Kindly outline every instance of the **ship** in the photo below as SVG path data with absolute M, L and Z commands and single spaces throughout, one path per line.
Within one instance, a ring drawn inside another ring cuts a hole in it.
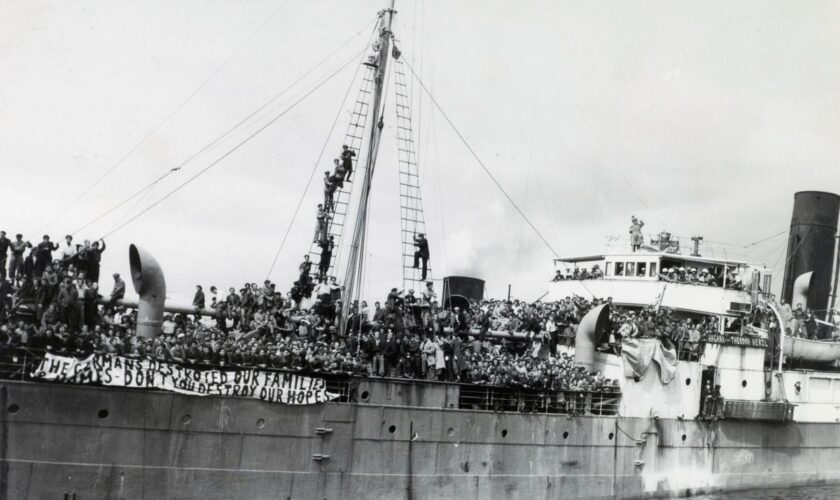
M 840 482 L 840 353 L 827 315 L 833 274 L 836 291 L 836 235 L 840 196 L 813 191 L 796 193 L 781 297 L 771 293 L 774 276 L 766 266 L 702 255 L 696 244 L 692 252 L 665 233 L 633 251 L 556 259 L 553 265 L 560 270 L 597 267 L 604 274 L 595 279 L 560 279 L 550 282 L 546 302 L 575 296 L 611 299 L 587 313 L 574 333 L 574 362 L 619 381 L 618 392 L 581 395 L 554 391 L 393 378 L 320 374 L 332 399 L 307 405 L 290 405 L 237 397 L 192 395 L 170 390 L 145 389 L 37 380 L 43 356 L 25 351 L 3 351 L 0 387 L 0 499 L 264 499 L 657 498 L 753 488 Z M 390 25 L 396 13 L 393 5 L 380 12 L 373 52 L 362 60 L 363 86 L 352 112 L 346 142 L 366 163 L 356 168 L 361 191 L 338 190 L 325 234 L 340 238 L 351 199 L 358 204 L 344 277 L 348 304 L 358 297 L 364 266 L 367 206 L 381 133 L 385 68 L 402 60 Z M 621 349 L 606 336 L 612 308 L 638 312 L 650 307 L 669 309 L 676 318 L 716 317 L 719 330 L 688 350 L 652 339 L 621 338 Z M 158 336 L 164 311 L 195 313 L 194 309 L 166 303 L 164 273 L 150 252 L 134 244 L 129 248 L 130 274 L 138 296 L 138 336 Z M 404 260 L 411 258 L 412 234 L 424 231 L 411 136 L 400 136 Z M 820 338 L 802 338 L 784 330 L 792 321 L 783 302 L 823 311 Z M 444 299 L 450 306 L 481 297 L 483 283 L 474 277 L 446 277 Z M 662 269 L 702 268 L 723 282 L 704 285 L 671 278 Z M 404 261 L 404 283 L 424 283 L 420 271 Z M 398 121 L 405 120 L 407 105 L 397 83 Z M 515 342 L 522 332 L 489 332 Z M 311 253 L 317 267 L 320 254 L 314 242 Z M 325 271 L 337 275 L 336 265 L 328 264 Z M 352 335 L 352 324 L 341 327 Z

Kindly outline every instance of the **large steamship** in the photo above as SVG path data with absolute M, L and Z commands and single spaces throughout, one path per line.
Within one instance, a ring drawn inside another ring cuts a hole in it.
M 636 251 L 557 260 L 556 266 L 598 265 L 606 273 L 602 279 L 554 281 L 546 301 L 572 296 L 612 297 L 612 304 L 632 311 L 654 304 L 672 309 L 677 317 L 715 316 L 721 331 L 669 366 L 651 361 L 646 377 L 625 376 L 626 358 L 600 348 L 611 309 L 603 304 L 584 316 L 575 336 L 576 363 L 601 371 L 620 382 L 620 393 L 586 395 L 585 400 L 557 393 L 427 381 L 324 375 L 326 385 L 338 398 L 321 404 L 290 406 L 233 397 L 200 397 L 160 391 L 37 382 L 28 378 L 38 361 L 20 353 L 4 353 L 4 368 L 17 367 L 18 378 L 0 382 L 0 498 L 155 499 L 308 498 L 648 498 L 757 487 L 840 481 L 840 380 L 838 344 L 778 334 L 753 321 L 759 308 L 783 326 L 790 323 L 779 298 L 770 293 L 773 277 L 764 266 L 709 257 L 660 245 Z M 363 61 L 363 83 L 345 142 L 358 153 L 361 193 L 338 190 L 333 217 L 324 231 L 340 240 L 347 203 L 359 203 L 344 277 L 350 304 L 361 282 L 367 219 L 367 201 L 380 144 L 385 69 L 393 62 L 398 121 L 408 120 L 404 73 L 391 30 L 392 8 L 381 12 L 374 52 Z M 840 198 L 828 192 L 796 193 L 782 296 L 787 303 L 828 310 Z M 131 276 L 140 295 L 139 322 L 145 333 L 154 336 L 166 308 L 163 273 L 149 252 L 130 247 Z M 424 230 L 411 136 L 399 136 L 404 248 L 411 248 L 410 236 Z M 660 279 L 664 267 L 715 268 L 742 276 L 742 286 L 702 286 Z M 448 280 L 448 302 L 480 297 L 481 289 L 468 280 Z M 720 386 L 721 406 L 711 417 L 706 386 Z M 406 263 L 404 281 L 422 282 L 419 271 Z M 575 399 L 575 408 L 555 402 Z

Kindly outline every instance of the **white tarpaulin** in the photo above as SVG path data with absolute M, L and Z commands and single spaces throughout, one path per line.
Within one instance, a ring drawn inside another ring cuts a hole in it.
M 675 376 L 677 365 L 677 354 L 674 348 L 665 348 L 658 339 L 648 338 L 625 338 L 622 342 L 622 355 L 625 377 L 643 379 L 649 370 L 652 360 L 660 366 L 660 379 L 663 384 L 668 384 Z

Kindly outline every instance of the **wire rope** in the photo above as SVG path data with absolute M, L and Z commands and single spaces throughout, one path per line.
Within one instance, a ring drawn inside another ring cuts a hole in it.
M 322 59 L 306 72 L 234 125 L 215 138 L 209 143 L 183 161 L 176 167 L 169 170 L 164 174 L 106 211 L 79 228 L 73 233 L 83 230 L 146 191 L 169 175 L 179 170 L 200 156 L 231 135 L 245 123 L 272 104 L 319 68 L 360 34 L 360 33 L 372 23 L 369 22 Z M 377 22 L 376 18 L 371 22 Z
M 307 98 L 341 72 L 360 55 L 365 52 L 364 50 L 356 54 L 339 68 L 328 76 L 297 100 L 254 132 L 241 141 L 232 148 L 191 177 L 168 192 L 162 197 L 122 224 L 118 226 L 103 236 L 103 239 L 120 230 L 138 218 L 147 213 L 151 210 L 199 177 L 217 165 L 240 148 L 288 113 Z
M 438 102 L 416 72 L 411 64 L 406 59 L 404 62 L 418 82 L 420 86 L 440 113 L 473 157 L 499 190 L 536 234 L 547 248 L 553 253 L 556 258 L 560 256 L 553 247 L 525 213 L 507 192 L 490 170 L 484 163 L 469 143 L 442 108 Z
M 289 1 L 288 0 L 280 5 L 238 48 L 225 59 L 221 65 L 208 77 L 184 100 L 126 153 L 104 173 L 100 176 L 79 195 L 63 208 L 51 219 L 35 232 L 39 233 L 66 213 L 129 158 L 159 130 L 189 103 L 217 76 L 229 65 L 232 61 L 282 10 Z

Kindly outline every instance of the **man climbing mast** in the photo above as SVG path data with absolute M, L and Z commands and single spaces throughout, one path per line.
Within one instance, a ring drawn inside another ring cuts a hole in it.
M 414 244 L 417 248 L 414 254 L 414 259 L 413 268 L 419 268 L 419 261 L 422 260 L 422 271 L 421 280 L 425 280 L 427 275 L 427 266 L 430 255 L 428 242 L 423 233 L 417 233 L 414 237 Z

